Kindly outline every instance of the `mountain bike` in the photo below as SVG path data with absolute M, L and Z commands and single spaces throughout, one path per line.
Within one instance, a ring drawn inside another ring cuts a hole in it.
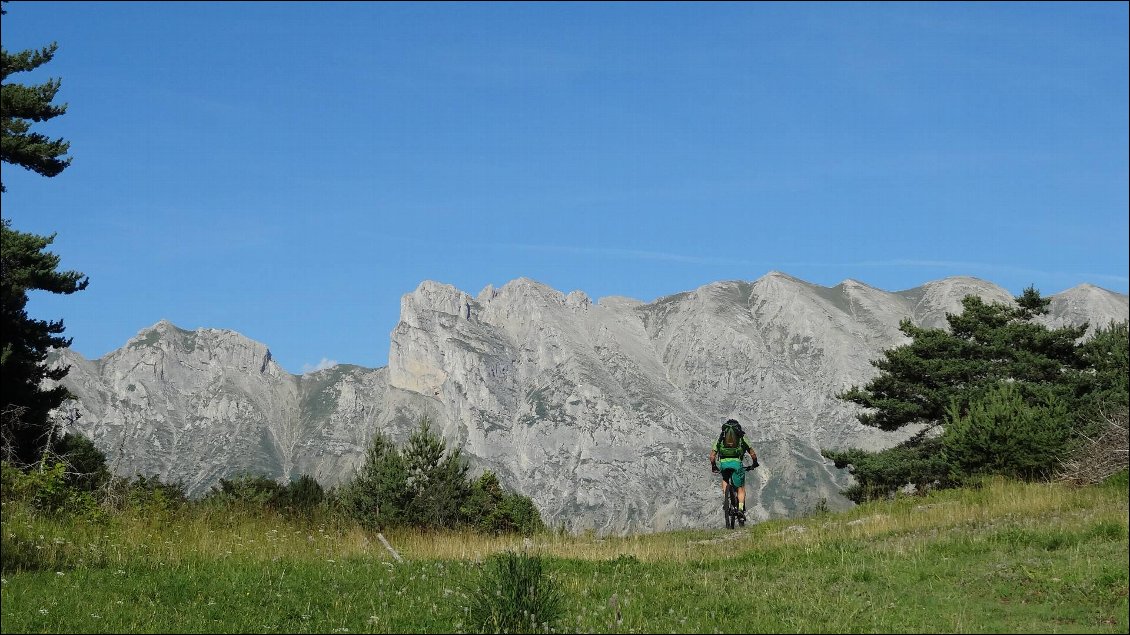
M 737 488 L 732 484 L 731 479 L 733 470 L 727 469 L 721 472 L 723 480 L 727 483 L 726 492 L 724 496 L 723 507 L 725 522 L 727 528 L 732 529 L 737 525 L 744 527 L 746 520 L 745 512 L 738 509 L 738 503 Z M 756 468 L 759 464 L 755 464 L 743 465 L 743 469 L 748 472 Z

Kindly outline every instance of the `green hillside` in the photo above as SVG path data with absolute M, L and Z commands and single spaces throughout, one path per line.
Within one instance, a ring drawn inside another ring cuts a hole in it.
M 555 619 L 535 625 L 538 632 L 916 632 L 979 633 L 1128 632 L 1128 492 L 1125 472 L 1103 485 L 1086 487 L 994 481 L 983 486 L 864 504 L 849 511 L 761 523 L 744 529 L 663 533 L 622 537 L 552 534 L 495 537 L 466 533 L 424 533 L 405 530 L 383 534 L 404 560 L 398 562 L 374 534 L 327 512 L 302 521 L 259 512 L 223 513 L 197 508 L 47 519 L 16 500 L 3 503 L 2 632 L 108 633 L 127 632 L 254 632 L 258 633 L 475 632 L 472 605 L 481 592 L 506 591 L 507 582 L 489 576 L 499 554 L 516 553 L 542 565 L 540 581 L 560 595 Z

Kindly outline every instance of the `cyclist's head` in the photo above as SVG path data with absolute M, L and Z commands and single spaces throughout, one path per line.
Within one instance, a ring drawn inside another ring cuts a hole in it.
M 738 421 L 735 419 L 730 418 L 726 421 L 724 425 L 740 425 Z

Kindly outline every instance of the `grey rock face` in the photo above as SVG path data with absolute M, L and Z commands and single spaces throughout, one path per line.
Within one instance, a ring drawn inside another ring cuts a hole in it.
M 352 467 L 370 435 L 365 428 L 382 406 L 386 371 L 342 366 L 295 378 L 275 364 L 267 347 L 235 333 L 212 329 L 184 331 L 163 320 L 100 360 L 90 361 L 69 350 L 59 351 L 59 362 L 72 365 L 64 383 L 77 398 L 78 429 L 106 453 L 114 472 L 123 475 L 158 475 L 168 481 L 182 481 L 190 495 L 201 495 L 220 479 L 246 473 L 282 478 L 306 474 L 330 483 Z
M 580 291 L 565 294 L 525 278 L 472 295 L 428 280 L 402 299 L 400 322 L 391 334 L 388 368 L 372 370 L 346 365 L 297 377 L 280 370 L 264 346 L 223 330 L 182 331 L 165 322 L 142 332 L 121 349 L 95 362 L 61 351 L 72 370 L 64 382 L 79 398 L 79 428 L 110 456 L 119 474 L 158 474 L 169 480 L 184 480 L 192 494 L 201 494 L 220 478 L 248 471 L 282 479 L 310 474 L 329 487 L 351 477 L 376 429 L 403 443 L 424 413 L 430 416 L 450 446 L 459 446 L 477 469 L 492 469 L 506 485 L 532 498 L 549 524 L 614 533 L 721 525 L 720 492 L 706 460 L 722 419 L 739 418 L 760 455 L 762 467 L 748 475 L 747 504 L 759 518 L 795 515 L 824 502 L 833 509 L 851 505 L 837 493 L 850 484 L 850 476 L 819 456 L 821 448 L 883 449 L 912 432 L 884 433 L 857 423 L 855 406 L 834 398 L 839 391 L 868 382 L 883 350 L 908 342 L 897 328 L 902 318 L 927 327 L 945 327 L 945 313 L 961 311 L 961 297 L 973 293 L 989 301 L 1012 301 L 1005 289 L 974 278 L 949 278 L 892 294 L 849 279 L 828 289 L 774 271 L 753 282 L 719 282 L 647 303 L 616 297 L 594 302 Z M 1128 319 L 1127 297 L 1085 284 L 1053 297 L 1049 324 L 1106 323 Z

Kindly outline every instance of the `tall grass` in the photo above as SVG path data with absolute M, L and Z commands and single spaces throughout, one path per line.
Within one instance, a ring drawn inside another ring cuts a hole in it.
M 538 558 L 540 570 L 528 578 L 548 582 L 560 593 L 557 621 L 537 628 L 562 632 L 1128 632 L 1128 496 L 1125 479 L 1115 484 L 1074 489 L 1063 485 L 988 481 L 980 487 L 865 504 L 843 513 L 766 522 L 738 530 L 685 531 L 617 537 L 548 533 L 529 537 L 398 530 L 385 535 L 405 559 L 398 564 L 372 533 L 330 516 L 299 520 L 250 511 L 107 515 L 101 518 L 42 517 L 19 503 L 3 504 L 3 572 L 0 632 L 472 632 L 479 628 L 472 616 L 476 594 L 503 585 L 490 568 L 508 553 Z

